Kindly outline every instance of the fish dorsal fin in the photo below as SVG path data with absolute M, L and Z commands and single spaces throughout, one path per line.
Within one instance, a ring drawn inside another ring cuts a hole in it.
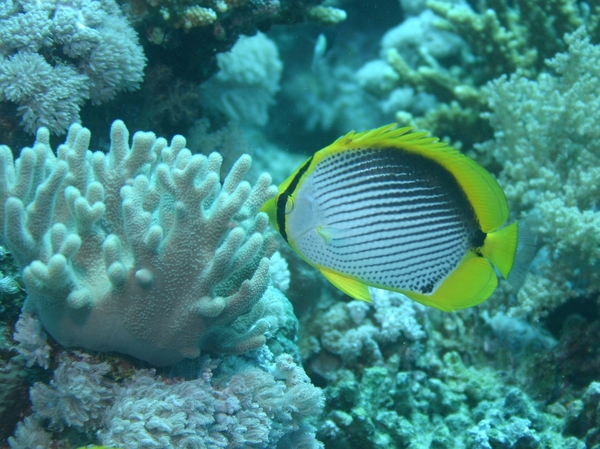
M 371 301 L 371 296 L 367 286 L 363 283 L 357 280 L 347 277 L 324 268 L 319 268 L 319 270 L 327 280 L 333 284 L 337 288 L 352 298 L 369 302 Z
M 481 227 L 482 231 L 487 233 L 498 229 L 508 218 L 508 206 L 504 193 L 494 177 L 474 161 L 447 144 L 434 137 L 429 137 L 427 132 L 412 132 L 412 127 L 395 128 L 395 123 L 378 128 L 358 133 L 352 131 L 341 137 L 327 147 L 315 154 L 313 163 L 317 163 L 325 157 L 334 153 L 353 148 L 388 148 L 393 147 L 421 155 L 437 162 L 453 175 L 465 193 L 472 205 Z

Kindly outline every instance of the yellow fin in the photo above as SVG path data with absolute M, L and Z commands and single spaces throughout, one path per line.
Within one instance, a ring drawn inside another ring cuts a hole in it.
M 473 160 L 457 152 L 451 157 L 445 155 L 439 159 L 448 160 L 447 164 L 442 163 L 454 176 L 465 192 L 472 205 L 481 227 L 482 231 L 488 233 L 496 230 L 505 223 L 509 215 L 508 204 L 504 193 L 495 178 L 486 170 Z M 452 160 L 454 157 L 456 161 Z
M 487 234 L 483 247 L 481 249 L 483 256 L 489 260 L 500 272 L 504 278 L 507 278 L 513 266 L 518 242 L 518 229 L 517 222 L 516 222 L 497 231 Z
M 408 127 L 396 128 L 396 124 L 392 123 L 375 129 L 363 131 L 358 133 L 351 131 L 345 135 L 339 138 L 330 145 L 314 154 L 316 164 L 323 158 L 333 153 L 355 148 L 378 148 L 397 147 L 405 145 L 421 148 L 423 147 L 436 148 L 447 147 L 447 143 L 438 142 L 439 138 L 429 137 L 429 133 L 425 132 L 410 132 L 414 127 Z
M 369 302 L 371 301 L 371 296 L 367 286 L 363 283 L 357 280 L 349 278 L 324 268 L 319 268 L 320 271 L 326 279 L 330 282 L 337 288 L 352 298 Z
M 537 250 L 537 239 L 531 228 L 530 217 L 525 217 L 524 219 L 503 228 L 495 232 L 488 234 L 481 250 L 482 254 L 499 270 L 503 277 L 509 281 L 516 288 L 520 287 L 524 281 L 527 270 Z
M 272 227 L 280 232 L 277 222 L 276 213 L 276 206 L 277 196 L 268 200 L 264 203 L 260 209 L 260 212 L 263 212 L 267 214 L 269 218 L 269 221 Z
M 425 305 L 447 312 L 474 306 L 486 300 L 493 292 L 497 286 L 498 280 L 495 272 L 489 261 L 469 251 L 458 267 L 446 278 L 433 294 L 428 295 L 412 292 L 401 291 L 408 297 Z

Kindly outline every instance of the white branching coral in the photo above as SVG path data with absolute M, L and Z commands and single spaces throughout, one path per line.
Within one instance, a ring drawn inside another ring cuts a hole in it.
M 149 132 L 137 132 L 129 146 L 129 132 L 122 121 L 114 121 L 111 131 L 111 147 L 108 154 L 88 151 L 90 131 L 78 125 L 72 125 L 65 142 L 54 154 L 49 145 L 49 131 L 41 127 L 33 148 L 25 148 L 15 162 L 9 147 L 0 146 L 0 219 L 4 220 L 2 242 L 12 252 L 20 267 L 28 295 L 24 310 L 38 316 L 46 330 L 64 346 L 125 353 L 158 365 L 172 364 L 185 357 L 195 358 L 203 348 L 227 353 L 239 353 L 262 346 L 266 333 L 278 321 L 269 318 L 269 309 L 260 304 L 269 282 L 269 257 L 277 246 L 267 232 L 268 219 L 264 213 L 256 213 L 264 201 L 277 193 L 269 175 L 263 174 L 253 187 L 243 179 L 252 161 L 246 154 L 238 160 L 222 183 L 219 175 L 222 159 L 219 154 L 191 155 L 182 136 L 175 136 L 170 144 Z
M 26 131 L 33 134 L 39 126 L 46 126 L 53 134 L 63 134 L 71 123 L 80 121 L 79 112 L 86 99 L 97 105 L 113 99 L 120 91 L 138 89 L 142 80 L 146 59 L 136 33 L 122 13 L 118 3 L 112 0 L 8 0 L 0 2 L 0 102 L 10 102 L 15 104 L 23 126 Z

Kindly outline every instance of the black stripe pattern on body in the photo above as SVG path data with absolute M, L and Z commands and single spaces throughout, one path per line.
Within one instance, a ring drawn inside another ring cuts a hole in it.
M 299 250 L 312 262 L 375 284 L 427 294 L 432 292 L 446 276 L 454 270 L 468 251 L 482 245 L 485 234 L 481 231 L 473 209 L 463 191 L 451 173 L 434 161 L 423 156 L 395 148 L 350 150 L 332 155 L 322 160 L 308 177 L 312 181 L 304 194 L 301 186 L 296 195 L 310 194 L 313 208 L 318 211 L 319 221 L 316 231 L 303 234 L 296 243 Z

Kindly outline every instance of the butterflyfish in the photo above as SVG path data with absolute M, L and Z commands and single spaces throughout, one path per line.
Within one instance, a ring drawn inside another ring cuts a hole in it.
M 411 127 L 398 128 L 392 124 L 383 127 L 358 133 L 350 132 L 316 153 L 301 165 L 279 187 L 278 194 L 261 208 L 268 214 L 271 223 L 294 250 L 336 287 L 354 299 L 370 301 L 369 286 L 399 292 L 420 303 L 445 311 L 451 311 L 476 305 L 486 300 L 498 286 L 496 270 L 513 285 L 520 286 L 535 252 L 535 237 L 524 220 L 503 227 L 509 216 L 507 200 L 500 186 L 491 174 L 474 161 L 447 144 L 423 132 L 413 132 Z

